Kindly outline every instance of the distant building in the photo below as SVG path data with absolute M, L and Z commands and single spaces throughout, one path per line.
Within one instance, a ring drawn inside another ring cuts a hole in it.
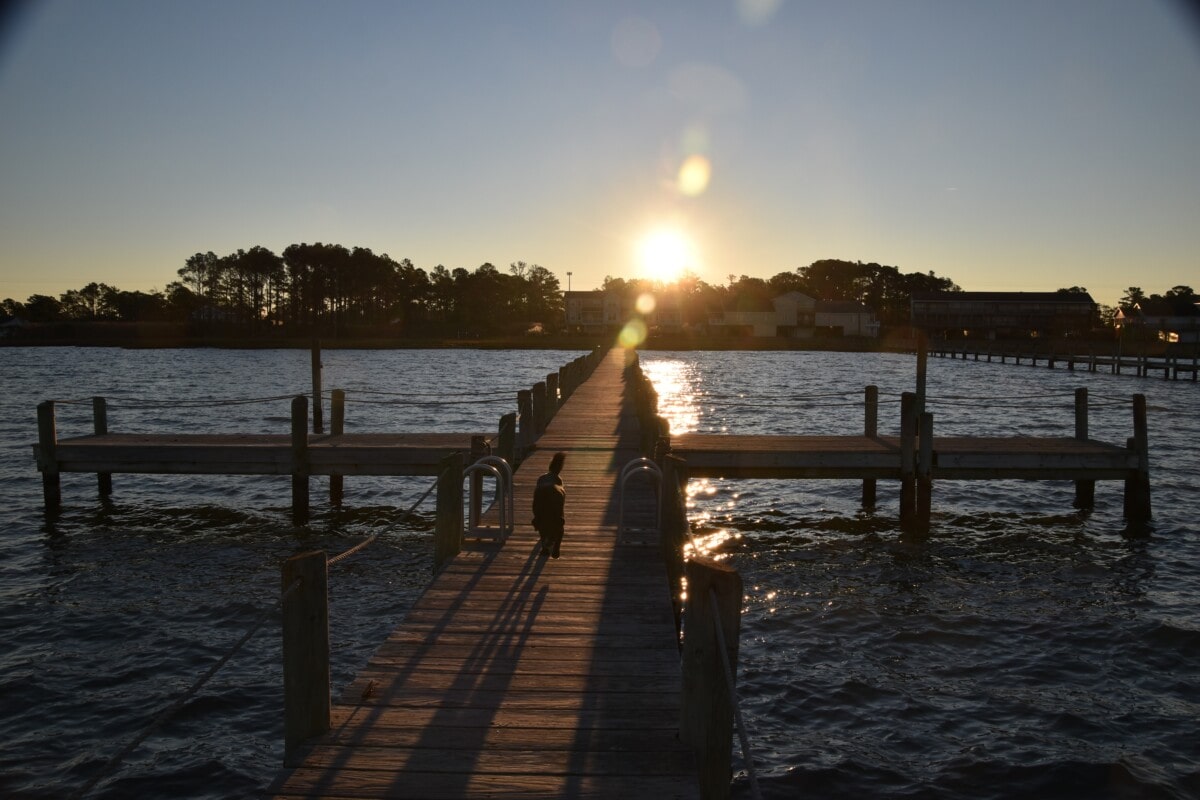
M 1143 301 L 1134 305 L 1132 309 L 1118 311 L 1115 322 L 1118 329 L 1139 329 L 1153 334 L 1156 338 L 1169 343 L 1200 344 L 1200 305 L 1193 296 Z
M 880 325 L 873 310 L 864 304 L 852 301 L 820 301 L 816 303 L 814 323 L 817 330 L 833 335 L 861 337 L 875 337 L 879 335 Z
M 1000 338 L 1022 338 L 1086 332 L 1091 328 L 1095 317 L 1096 305 L 1089 294 L 1081 293 L 1036 292 L 918 292 L 911 297 L 911 321 L 913 326 L 932 334 L 945 337 Z
M 626 316 L 623 312 L 621 297 L 615 293 L 595 290 L 591 291 L 569 291 L 564 293 L 564 302 L 566 313 L 566 322 L 569 330 L 579 330 L 585 333 L 599 333 L 619 328 L 626 320 Z
M 757 337 L 811 338 L 818 332 L 828 335 L 873 337 L 879 334 L 879 325 L 873 310 L 861 303 L 834 301 L 819 301 L 799 292 L 789 292 L 771 299 L 772 310 L 742 311 L 725 311 L 710 319 L 710 327 L 729 333 Z
M 564 293 L 565 316 L 568 330 L 586 333 L 600 333 L 617 331 L 635 316 L 642 318 L 649 327 L 675 332 L 682 327 L 681 310 L 678 296 L 673 294 L 656 295 L 651 309 L 643 313 L 636 310 L 633 301 L 625 293 L 600 290 L 585 291 L 569 291 Z

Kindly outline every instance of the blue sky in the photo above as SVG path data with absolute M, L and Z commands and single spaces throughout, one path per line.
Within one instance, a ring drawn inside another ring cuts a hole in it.
M 685 245 L 686 266 L 712 284 L 741 274 L 766 277 L 826 258 L 873 261 L 952 278 L 967 290 L 1049 290 L 1080 284 L 1111 305 L 1130 284 L 1157 293 L 1182 283 L 1200 289 L 1200 27 L 1182 5 L 1146 0 L 875 2 L 307 2 L 303 0 L 56 0 L 32 3 L 6 20 L 0 54 L 0 298 L 60 293 L 96 279 L 127 290 L 163 288 L 192 253 L 320 241 L 367 247 L 424 268 L 538 262 L 578 289 L 597 288 L 606 275 L 634 277 L 654 269 L 638 259 L 642 241 L 667 228 Z M 681 183 L 680 168 L 690 158 L 708 168 L 694 184 Z

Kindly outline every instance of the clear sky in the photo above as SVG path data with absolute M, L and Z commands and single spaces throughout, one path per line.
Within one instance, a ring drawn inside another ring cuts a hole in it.
M 951 278 L 966 290 L 1046 291 L 1080 284 L 1110 305 L 1132 284 L 1153 294 L 1183 283 L 1200 290 L 1200 25 L 1185 5 L 1156 0 L 968 0 L 639 2 L 311 2 L 303 0 L 50 0 L 5 15 L 0 41 L 0 298 L 59 293 L 96 280 L 128 290 L 163 288 L 192 253 L 320 241 L 367 247 L 425 268 L 538 263 L 575 289 L 597 288 L 606 275 L 635 278 L 650 269 L 641 254 L 655 234 L 657 261 L 684 265 L 712 284 L 743 274 L 765 278 L 825 258 L 872 261 Z

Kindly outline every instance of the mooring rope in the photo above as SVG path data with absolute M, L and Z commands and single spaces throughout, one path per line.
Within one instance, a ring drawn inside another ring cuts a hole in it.
M 255 622 L 229 650 L 180 696 L 176 700 L 157 715 L 120 751 L 111 757 L 93 777 L 78 791 L 71 796 L 75 798 L 83 798 L 118 766 L 151 734 L 181 709 L 261 628 L 279 609 L 287 597 L 300 586 L 301 580 L 297 579 L 284 590 L 274 604 L 260 615 Z

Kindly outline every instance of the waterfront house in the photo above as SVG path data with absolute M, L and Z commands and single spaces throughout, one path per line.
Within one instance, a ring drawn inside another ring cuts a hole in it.
M 1157 298 L 1136 303 L 1131 309 L 1119 309 L 1115 321 L 1118 330 L 1139 330 L 1164 342 L 1184 344 L 1200 344 L 1200 303 L 1196 302 L 1194 296 Z

